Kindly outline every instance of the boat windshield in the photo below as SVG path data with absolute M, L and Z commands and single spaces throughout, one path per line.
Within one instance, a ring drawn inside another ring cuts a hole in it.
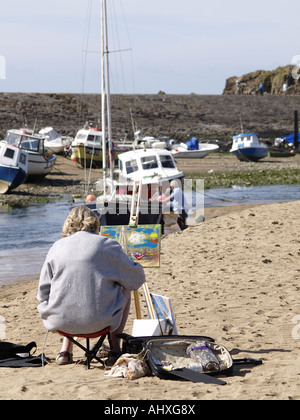
M 7 133 L 6 140 L 7 143 L 12 145 L 19 146 L 20 138 L 21 140 L 21 135 L 16 133 Z
M 161 163 L 163 168 L 175 168 L 175 164 L 171 156 L 167 155 L 161 155 L 160 157 Z
M 141 158 L 142 168 L 145 170 L 151 169 L 158 168 L 158 163 L 156 157 L 156 156 L 152 155 L 154 156 L 148 156 Z
M 54 129 L 51 130 L 46 133 L 45 132 L 45 136 L 49 139 L 47 140 L 53 140 L 59 137 L 60 137 L 60 136 L 56 130 Z
M 90 141 L 98 143 L 101 143 L 102 141 L 102 136 L 95 135 L 89 134 L 87 140 Z
M 86 134 L 84 134 L 78 133 L 75 138 L 75 140 L 86 140 L 87 137 Z
M 25 136 L 22 136 L 21 141 L 20 147 L 27 150 L 30 150 L 39 152 L 40 150 L 40 143 L 39 139 L 29 137 Z

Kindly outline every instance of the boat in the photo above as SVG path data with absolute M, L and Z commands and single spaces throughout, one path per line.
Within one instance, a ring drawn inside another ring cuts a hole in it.
M 97 194 L 89 194 L 83 202 L 100 217 L 101 225 L 128 225 L 131 219 L 133 209 L 140 208 L 136 216 L 140 225 L 151 224 L 164 224 L 163 209 L 162 203 L 154 198 L 162 192 L 162 188 L 169 186 L 170 179 L 183 179 L 183 173 L 177 169 L 171 152 L 163 149 L 147 149 L 145 145 L 140 149 L 118 153 L 117 160 L 118 164 L 116 168 L 113 153 L 111 121 L 110 93 L 108 55 L 106 17 L 106 0 L 101 0 L 102 22 L 101 28 L 102 36 L 101 50 L 102 64 L 102 91 L 101 95 L 102 101 L 102 108 L 101 128 L 92 132 L 98 135 L 99 151 L 102 146 L 102 178 L 94 186 L 93 190 Z M 139 188 L 138 195 L 135 188 L 138 184 Z M 168 185 L 163 185 L 165 181 Z
M 140 148 L 145 149 L 143 148 L 165 149 L 169 150 L 173 144 L 175 140 L 171 140 L 170 137 L 164 136 L 157 136 L 159 137 L 149 136 L 143 135 L 140 130 L 138 130 L 134 132 L 134 143 L 133 145 L 135 149 Z
M 258 133 L 249 133 L 245 134 L 243 133 L 233 137 L 233 142 L 230 151 L 233 154 L 241 161 L 247 161 L 256 162 L 268 156 L 268 147 L 265 145 L 259 142 L 258 137 Z
M 218 145 L 210 143 L 199 143 L 198 138 L 193 137 L 186 143 L 174 144 L 171 150 L 175 158 L 203 158 L 209 154 L 215 152 L 219 149 Z
M 66 148 L 67 150 L 70 146 L 72 141 L 72 138 L 68 136 L 62 136 L 52 127 L 45 127 L 39 131 L 39 134 L 43 135 L 45 138 L 44 143 L 45 147 L 53 152 L 53 153 L 58 154 L 65 154 Z
M 111 189 L 116 191 L 116 195 L 132 194 L 132 189 L 134 182 L 141 181 L 141 196 L 142 200 L 151 200 L 168 189 L 171 181 L 178 178 L 183 183 L 184 176 L 183 172 L 178 169 L 171 152 L 165 149 L 145 149 L 141 149 L 125 152 L 118 155 L 118 167 L 114 172 L 114 177 L 113 182 L 108 181 Z M 94 187 L 103 191 L 103 183 L 98 181 Z
M 269 150 L 269 156 L 271 157 L 280 158 L 284 158 L 295 157 L 296 155 L 295 151 L 294 149 L 290 149 L 290 150 L 279 147 L 271 147 Z
M 17 187 L 23 183 L 27 179 L 28 161 L 28 154 L 26 151 L 14 146 L 10 145 L 3 141 L 1 141 L 0 144 L 0 194 L 4 194 Z
M 293 147 L 295 146 L 294 141 L 295 134 L 293 133 L 292 133 L 285 136 L 278 138 L 275 139 L 275 146 L 284 145 L 288 146 L 289 147 Z M 300 144 L 300 132 L 298 132 L 297 143 L 298 144 Z
M 103 166 L 102 139 L 102 129 L 96 124 L 89 122 L 82 128 L 78 131 L 74 139 L 71 144 L 71 160 L 78 163 L 84 168 L 92 166 L 101 168 Z M 117 159 L 118 154 L 128 150 L 127 146 L 117 145 L 113 144 L 112 149 L 113 159 Z
M 26 128 L 24 129 L 14 129 L 8 130 L 6 135 L 5 142 L 8 144 L 13 145 L 19 148 L 28 152 L 28 177 L 41 177 L 45 176 L 50 173 L 54 166 L 56 162 L 57 156 L 48 150 L 44 146 L 44 142 L 45 138 L 43 135 L 35 133 L 31 130 Z

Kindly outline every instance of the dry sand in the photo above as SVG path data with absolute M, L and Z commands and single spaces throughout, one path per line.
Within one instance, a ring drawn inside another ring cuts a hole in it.
M 161 380 L 155 377 L 145 377 L 131 382 L 125 379 L 105 377 L 103 369 L 95 364 L 89 372 L 81 365 L 58 366 L 53 362 L 42 368 L 0 368 L 0 399 L 86 399 L 119 400 L 153 400 L 182 401 L 208 399 L 300 399 L 299 377 L 300 373 L 300 330 L 298 326 L 300 317 L 299 290 L 300 271 L 299 264 L 300 247 L 299 228 L 299 202 L 233 208 L 229 213 L 207 220 L 200 225 L 170 235 L 162 239 L 162 261 L 160 269 L 147 269 L 146 275 L 150 291 L 168 296 L 172 299 L 179 334 L 208 335 L 227 347 L 235 358 L 250 356 L 263 359 L 263 364 L 255 367 L 235 367 L 233 376 L 226 378 L 227 386 L 196 384 L 190 382 Z M 0 289 L 0 314 L 6 318 L 6 341 L 25 344 L 35 340 L 40 353 L 46 333 L 36 308 L 37 278 L 33 281 Z M 54 359 L 60 347 L 60 336 L 50 333 L 46 345 L 45 354 Z M 130 334 L 134 315 L 134 304 L 126 330 Z M 75 357 L 82 357 L 82 352 L 76 350 Z

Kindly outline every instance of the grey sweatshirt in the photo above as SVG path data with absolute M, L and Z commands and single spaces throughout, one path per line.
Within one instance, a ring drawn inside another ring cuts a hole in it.
M 110 326 L 112 331 L 118 328 L 121 321 L 125 302 L 121 287 L 130 291 L 139 289 L 145 281 L 145 275 L 142 266 L 129 260 L 128 256 L 123 252 L 121 246 L 114 240 L 89 232 L 80 231 L 68 237 L 61 239 L 54 243 L 49 251 L 42 268 L 40 276 L 37 299 L 40 303 L 38 309 L 46 329 L 53 331 L 60 330 L 72 334 L 93 333 Z

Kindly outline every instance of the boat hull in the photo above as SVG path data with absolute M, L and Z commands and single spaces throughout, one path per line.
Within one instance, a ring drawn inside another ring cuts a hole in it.
M 56 155 L 53 155 L 48 158 L 41 154 L 34 152 L 30 152 L 28 149 L 28 177 L 35 177 L 44 176 L 50 173 L 52 170 L 55 164 L 57 159 Z
M 235 150 L 232 150 L 231 153 L 237 157 L 240 161 L 249 161 L 256 162 L 268 156 L 268 149 L 262 148 L 248 147 L 250 148 L 239 148 Z
M 272 157 L 282 158 L 282 157 L 286 158 L 289 157 L 294 157 L 296 155 L 293 150 L 289 152 L 287 151 L 278 151 L 272 150 L 269 152 L 269 156 Z
M 197 150 L 189 150 L 184 147 L 180 146 L 180 145 L 176 147 L 176 145 L 172 151 L 174 158 L 203 158 L 210 154 L 210 153 L 215 152 L 219 149 L 218 145 L 209 144 L 205 145 L 200 143 L 199 145 L 199 149 Z
M 72 154 L 71 159 L 81 165 L 83 168 L 88 167 L 101 168 L 102 170 L 103 164 L 103 158 L 102 147 L 96 147 L 80 145 L 72 146 Z M 115 148 L 114 151 L 114 158 L 117 164 L 117 158 L 120 153 L 124 153 L 128 149 Z M 107 158 L 107 163 L 109 160 Z
M 172 153 L 175 159 L 180 158 L 203 158 L 207 156 L 207 155 L 211 153 L 211 151 L 201 151 L 195 150 L 197 151 L 190 151 L 174 152 Z
M 18 187 L 20 185 L 26 180 L 27 174 L 24 170 L 18 167 L 12 167 L 4 165 L 0 165 L 0 193 L 3 194 L 13 189 Z
M 47 145 L 45 141 L 45 147 L 50 150 L 55 154 L 63 154 L 64 152 L 64 150 L 65 146 L 63 145 L 55 145 L 50 143 L 50 141 Z
M 72 146 L 72 152 L 71 159 L 79 164 L 83 167 L 90 167 L 90 166 L 98 168 L 102 168 L 102 159 L 103 161 L 102 152 L 102 148 L 97 147 L 93 147 L 81 145 L 76 145 L 78 146 Z

